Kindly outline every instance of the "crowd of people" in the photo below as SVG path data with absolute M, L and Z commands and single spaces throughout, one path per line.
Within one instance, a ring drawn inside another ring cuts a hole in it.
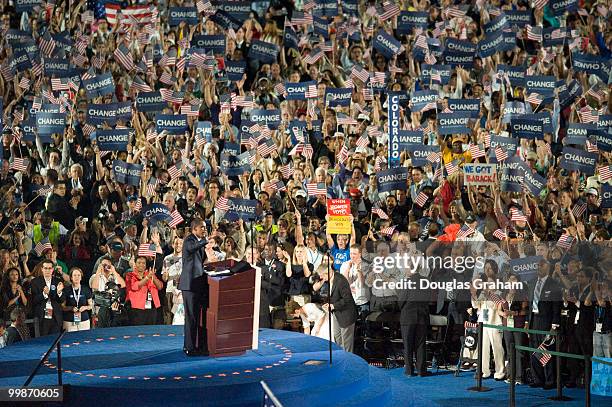
M 464 321 L 562 331 L 565 349 L 572 353 L 611 357 L 611 258 L 608 248 L 612 231 L 611 34 L 609 1 L 450 1 L 274 0 L 269 2 L 143 1 L 20 2 L 0 0 L 0 94 L 2 98 L 2 166 L 0 170 L 0 346 L 51 333 L 132 324 L 184 324 L 185 312 L 180 284 L 183 244 L 195 219 L 204 221 L 207 261 L 242 259 L 262 269 L 260 327 L 284 329 L 288 319 L 300 318 L 305 333 L 330 339 L 329 318 L 333 320 L 331 338 L 349 352 L 355 345 L 355 323 L 378 311 L 395 314 L 402 327 L 407 374 L 426 374 L 425 346 L 430 314 L 445 314 L 463 329 Z M 509 344 L 526 342 L 538 348 L 548 337 L 484 328 L 483 377 L 506 378 Z M 418 256 L 482 256 L 487 262 L 458 269 L 448 266 L 419 267 L 416 274 L 397 266 L 375 273 L 376 258 L 396 253 Z M 399 290 L 377 284 L 406 278 L 418 281 L 523 281 L 523 289 L 479 289 Z M 328 233 L 327 200 L 347 199 L 350 203 L 351 234 Z M 552 364 L 530 358 L 533 385 L 553 386 Z M 570 361 L 568 386 L 579 384 L 580 367 Z M 526 364 L 517 359 L 517 380 L 525 381 Z M 36 331 L 25 321 L 36 319 Z M 495 370 L 489 368 L 492 348 Z

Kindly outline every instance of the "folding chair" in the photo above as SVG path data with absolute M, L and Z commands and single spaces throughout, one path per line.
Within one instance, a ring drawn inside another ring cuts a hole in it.
M 431 329 L 427 339 L 426 340 L 426 346 L 427 352 L 432 354 L 431 363 L 431 367 L 436 369 L 436 373 L 439 369 L 440 364 L 446 365 L 446 342 L 448 330 L 448 320 L 447 316 L 430 314 L 430 325 Z

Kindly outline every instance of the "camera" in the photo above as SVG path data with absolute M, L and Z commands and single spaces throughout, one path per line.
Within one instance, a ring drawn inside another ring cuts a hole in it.
M 26 225 L 23 223 L 17 223 L 12 226 L 12 230 L 15 232 L 24 232 L 26 228 Z
M 98 214 L 98 218 L 102 220 L 108 217 L 109 213 L 108 211 L 104 209 L 100 209 L 99 213 Z
M 118 303 L 120 308 L 116 311 L 120 313 L 123 309 L 123 306 L 120 301 L 121 297 L 121 289 L 118 284 L 111 281 L 107 282 L 105 287 L 105 291 L 99 292 L 95 292 L 94 297 L 95 304 L 103 308 L 111 308 L 113 303 Z

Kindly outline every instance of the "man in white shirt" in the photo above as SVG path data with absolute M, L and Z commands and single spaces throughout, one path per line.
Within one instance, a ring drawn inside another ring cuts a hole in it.
M 365 283 L 365 266 L 361 256 L 361 247 L 357 244 L 353 244 L 350 249 L 350 260 L 342 264 L 339 272 L 348 280 L 353 298 L 357 306 L 360 315 L 369 311 L 369 290 Z

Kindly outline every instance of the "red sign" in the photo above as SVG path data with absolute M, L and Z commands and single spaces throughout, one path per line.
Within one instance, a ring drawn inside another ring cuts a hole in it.
M 351 212 L 350 207 L 350 199 L 327 199 L 327 214 L 331 216 L 350 216 Z

